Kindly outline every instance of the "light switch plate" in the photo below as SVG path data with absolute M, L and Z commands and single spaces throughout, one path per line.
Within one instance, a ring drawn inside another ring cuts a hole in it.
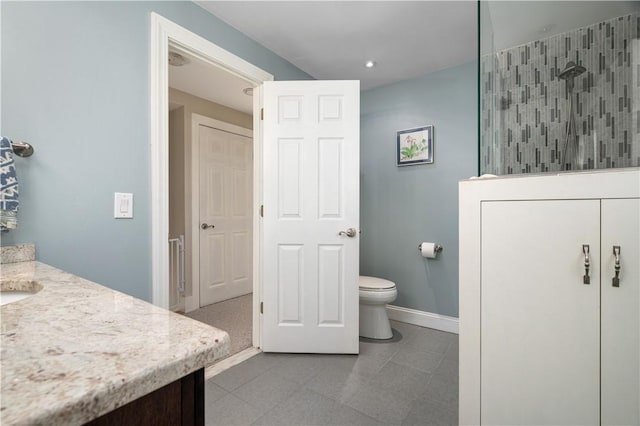
M 114 195 L 114 218 L 133 218 L 133 193 L 119 193 L 115 192 Z

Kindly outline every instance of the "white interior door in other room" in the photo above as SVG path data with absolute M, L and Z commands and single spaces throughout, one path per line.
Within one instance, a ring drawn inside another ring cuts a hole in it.
M 263 280 L 263 350 L 273 352 L 334 353 L 358 353 L 359 307 L 358 279 L 359 269 L 359 81 L 307 81 L 264 83 L 263 153 L 264 157 Z
M 199 207 L 200 225 L 199 230 L 200 298 L 200 307 L 252 292 L 252 200 L 252 138 L 213 128 L 199 124 Z

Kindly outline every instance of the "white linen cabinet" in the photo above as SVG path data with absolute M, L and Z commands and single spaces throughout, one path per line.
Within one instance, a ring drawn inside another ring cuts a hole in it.
M 620 171 L 515 177 L 460 182 L 460 424 L 506 425 L 527 424 L 543 425 L 640 424 L 640 172 L 637 168 Z

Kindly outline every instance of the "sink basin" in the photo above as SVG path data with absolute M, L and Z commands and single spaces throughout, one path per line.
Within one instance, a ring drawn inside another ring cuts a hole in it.
M 43 289 L 42 285 L 34 281 L 0 281 L 0 305 L 16 302 L 31 296 Z

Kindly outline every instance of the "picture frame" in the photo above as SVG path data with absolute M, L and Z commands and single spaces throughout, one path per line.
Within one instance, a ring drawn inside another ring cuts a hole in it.
M 424 164 L 430 164 L 434 162 L 434 150 L 433 125 L 429 125 L 420 127 L 397 131 L 397 147 L 396 154 L 397 166 L 406 166 Z

